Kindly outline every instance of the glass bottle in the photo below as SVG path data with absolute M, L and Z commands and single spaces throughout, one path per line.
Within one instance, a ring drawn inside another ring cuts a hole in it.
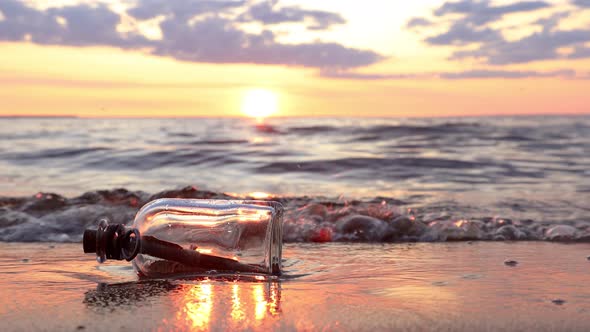
M 147 204 L 138 211 L 131 229 L 122 225 L 109 225 L 104 219 L 100 222 L 97 230 L 86 230 L 83 238 L 84 252 L 95 252 L 100 263 L 112 259 L 132 261 L 133 266 L 140 276 L 157 277 L 188 275 L 234 274 L 259 275 L 281 275 L 282 241 L 282 221 L 283 209 L 281 203 L 268 201 L 234 200 L 162 199 L 158 199 Z

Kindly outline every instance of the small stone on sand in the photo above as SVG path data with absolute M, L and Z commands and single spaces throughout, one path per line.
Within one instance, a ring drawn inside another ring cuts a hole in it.
M 562 299 L 552 299 L 554 300 L 550 301 L 556 305 L 563 305 L 566 301 Z
M 515 260 L 506 260 L 505 259 L 504 264 L 508 266 L 513 266 L 511 267 L 518 265 L 518 262 Z

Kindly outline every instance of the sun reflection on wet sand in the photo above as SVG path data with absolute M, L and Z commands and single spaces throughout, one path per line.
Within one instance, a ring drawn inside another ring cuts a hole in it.
M 241 306 L 240 297 L 239 292 L 240 294 L 240 287 L 237 283 L 232 286 L 232 307 L 231 316 L 233 321 L 237 323 L 239 323 L 245 319 L 245 314 Z
M 272 317 L 273 316 L 277 316 L 281 313 L 280 304 L 281 299 L 280 286 L 278 283 L 271 283 L 269 284 L 270 292 L 270 296 L 269 307 L 268 309 Z
M 267 303 L 264 297 L 264 292 L 262 284 L 259 284 L 255 285 L 252 291 L 252 296 L 255 302 L 255 318 L 256 320 L 260 320 L 264 319 L 266 313 Z
M 189 288 L 188 292 L 184 294 L 185 304 L 177 314 L 177 320 L 184 320 L 190 323 L 189 325 L 194 329 L 201 329 L 208 328 L 211 317 L 213 302 L 212 300 L 213 296 L 212 285 L 209 283 L 200 283 L 202 284 L 195 285 Z
M 279 316 L 281 312 L 280 307 L 280 287 L 277 282 L 236 282 L 231 285 L 231 292 L 228 292 L 228 282 L 215 283 L 208 280 L 195 285 L 187 286 L 186 290 L 179 293 L 179 310 L 176 314 L 176 327 L 180 329 L 207 330 L 213 327 L 225 327 L 230 330 L 241 329 L 248 327 L 265 325 L 269 318 Z

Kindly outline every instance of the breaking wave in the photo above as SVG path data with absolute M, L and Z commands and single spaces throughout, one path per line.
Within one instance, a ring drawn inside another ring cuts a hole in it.
M 489 216 L 466 218 L 457 218 L 445 208 L 411 209 L 406 202 L 388 198 L 378 197 L 371 200 L 354 200 L 296 197 L 271 197 L 285 205 L 284 242 L 433 242 L 456 241 L 531 241 L 590 242 L 590 222 L 551 223 L 526 219 L 514 219 Z M 95 226 L 98 219 L 105 217 L 116 223 L 130 224 L 139 208 L 151 200 L 162 198 L 230 199 L 243 198 L 199 189 L 190 186 L 182 189 L 163 191 L 153 195 L 140 191 L 129 191 L 124 189 L 93 191 L 74 198 L 68 198 L 52 193 L 39 193 L 31 197 L 0 197 L 0 241 L 27 242 L 81 242 L 83 229 Z

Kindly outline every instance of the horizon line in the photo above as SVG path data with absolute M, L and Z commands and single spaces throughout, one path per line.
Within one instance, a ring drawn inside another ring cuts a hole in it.
M 388 119 L 435 118 L 478 118 L 501 117 L 533 117 L 546 116 L 550 117 L 567 116 L 575 117 L 576 116 L 590 116 L 590 110 L 587 112 L 556 113 L 526 113 L 504 114 L 500 113 L 492 114 L 460 115 L 412 115 L 408 116 L 390 115 L 364 115 L 366 116 L 355 115 L 276 115 L 263 118 L 264 120 L 281 119 L 291 119 L 304 118 L 308 119 L 315 118 L 361 118 Z M 239 115 L 217 115 L 213 116 L 203 115 L 185 116 L 187 115 L 175 116 L 135 116 L 131 115 L 115 116 L 95 116 L 58 114 L 54 115 L 34 114 L 21 114 L 23 115 L 10 114 L 4 115 L 0 114 L 0 119 L 245 119 L 258 120 L 254 117 Z

